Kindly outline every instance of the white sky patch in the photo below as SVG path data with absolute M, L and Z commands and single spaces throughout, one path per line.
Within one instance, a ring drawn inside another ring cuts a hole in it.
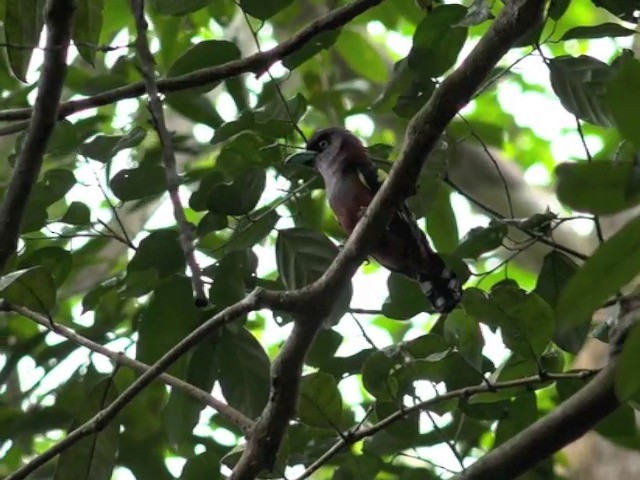
M 549 185 L 552 179 L 549 170 L 543 165 L 539 163 L 536 163 L 527 168 L 524 173 L 524 178 L 526 182 L 532 185 L 545 186 Z

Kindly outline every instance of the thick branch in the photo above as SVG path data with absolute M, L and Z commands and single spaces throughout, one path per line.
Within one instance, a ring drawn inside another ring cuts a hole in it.
M 311 23 L 287 40 L 267 51 L 254 54 L 248 57 L 213 67 L 198 70 L 189 74 L 158 81 L 158 90 L 163 93 L 182 90 L 226 79 L 245 73 L 253 72 L 260 75 L 267 71 L 272 65 L 300 49 L 320 33 L 340 28 L 359 15 L 382 2 L 382 0 L 357 0 L 349 4 L 334 10 Z M 113 103 L 124 99 L 137 97 L 145 93 L 145 86 L 143 82 L 138 82 L 82 99 L 69 101 L 60 105 L 59 118 L 63 118 L 73 113 Z M 27 108 L 0 111 L 0 121 L 28 119 L 32 109 Z
M 16 250 L 22 221 L 33 186 L 37 180 L 46 148 L 56 122 L 61 94 L 67 69 L 66 60 L 68 46 L 70 41 L 72 18 L 75 7 L 73 0 L 49 0 L 45 8 L 46 28 L 48 32 L 43 67 L 33 111 L 29 111 L 25 118 L 31 117 L 24 141 L 17 158 L 15 168 L 0 209 L 0 272 L 3 271 L 8 259 Z
M 611 361 L 590 383 L 544 417 L 477 461 L 458 477 L 461 480 L 507 480 L 515 478 L 533 467 L 538 463 L 586 433 L 599 421 L 615 411 L 620 406 L 614 391 L 614 376 L 616 361 Z
M 415 182 L 427 157 L 458 110 L 468 102 L 496 64 L 518 38 L 541 21 L 544 0 L 515 0 L 508 3 L 489 30 L 462 64 L 440 86 L 426 105 L 418 112 L 409 125 L 399 160 L 395 163 L 388 178 L 352 234 L 345 247 L 322 277 L 315 283 L 302 291 L 304 303 L 296 306 L 314 310 L 314 317 L 299 316 L 292 334 L 285 343 L 274 364 L 270 399 L 249 439 L 244 452 L 233 471 L 232 480 L 254 479 L 262 469 L 271 469 L 287 426 L 294 413 L 300 374 L 306 353 L 317 332 L 326 313 L 337 297 L 338 292 L 353 275 L 368 252 L 367 246 L 373 245 L 394 211 L 415 187 Z M 291 295 L 290 300 L 300 300 Z
M 192 229 L 187 220 L 179 194 L 180 180 L 177 171 L 175 154 L 171 135 L 167 128 L 154 71 L 154 59 L 149 47 L 147 36 L 148 25 L 144 17 L 144 0 L 131 0 L 131 7 L 137 30 L 136 47 L 146 90 L 149 98 L 149 110 L 162 147 L 162 155 L 167 186 L 175 218 L 180 234 L 180 244 L 187 264 L 191 273 L 191 279 L 197 306 L 206 306 L 207 300 L 202 279 L 201 271 L 194 255 L 194 237 Z
M 144 363 L 129 357 L 119 352 L 115 352 L 85 337 L 62 325 L 53 322 L 46 317 L 38 313 L 17 305 L 4 304 L 3 309 L 11 310 L 35 322 L 53 332 L 77 344 L 85 347 L 92 351 L 105 356 L 112 360 L 115 364 L 127 367 L 139 373 L 146 373 L 151 367 Z M 166 384 L 182 392 L 200 403 L 211 407 L 232 423 L 237 426 L 244 432 L 248 431 L 253 425 L 252 421 L 240 412 L 202 390 L 180 379 L 165 373 L 163 373 L 156 378 Z

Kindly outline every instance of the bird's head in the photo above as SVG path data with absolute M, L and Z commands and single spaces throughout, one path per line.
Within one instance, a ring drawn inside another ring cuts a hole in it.
M 346 129 L 338 127 L 333 127 L 316 131 L 308 142 L 306 151 L 298 152 L 288 157 L 284 162 L 288 164 L 302 165 L 322 170 L 326 168 L 332 169 L 349 167 L 368 162 L 367 152 L 360 140 L 354 135 Z

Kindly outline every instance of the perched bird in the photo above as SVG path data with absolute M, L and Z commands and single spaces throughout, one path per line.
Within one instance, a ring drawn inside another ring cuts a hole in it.
M 346 129 L 334 127 L 317 131 L 308 142 L 307 151 L 291 155 L 285 162 L 292 164 L 300 164 L 314 167 L 324 179 L 328 201 L 340 224 L 349 235 L 352 231 L 381 186 L 386 175 L 369 157 L 365 148 L 358 138 Z M 393 216 L 371 252 L 371 256 L 389 270 L 400 273 L 418 282 L 422 290 L 438 313 L 450 312 L 459 302 L 461 297 L 461 282 L 438 254 L 432 250 L 424 233 L 419 227 L 407 206 L 403 204 Z

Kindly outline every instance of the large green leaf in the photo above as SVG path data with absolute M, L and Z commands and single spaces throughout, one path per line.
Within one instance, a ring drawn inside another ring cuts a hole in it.
M 223 329 L 218 341 L 218 347 L 216 351 L 216 364 L 218 368 L 218 379 L 225 398 L 229 404 L 251 418 L 256 418 L 261 412 L 267 402 L 270 383 L 269 378 L 270 364 L 269 359 L 261 345 L 251 333 L 244 329 L 240 329 L 236 332 L 231 329 Z
M 342 408 L 342 399 L 335 378 L 331 375 L 322 372 L 318 372 L 302 377 L 300 387 L 300 399 L 298 407 L 298 414 L 301 421 L 307 425 L 335 430 L 341 430 Z
M 115 174 L 110 181 L 110 187 L 113 193 L 122 201 L 129 201 L 162 194 L 167 190 L 166 177 L 164 168 L 160 166 L 147 166 L 143 167 L 130 169 L 124 169 Z
M 194 45 L 176 60 L 173 65 L 169 68 L 168 77 L 174 77 L 191 73 L 197 70 L 226 63 L 240 58 L 240 51 L 235 44 L 225 40 L 205 40 Z M 202 86 L 191 88 L 191 92 L 203 93 L 212 89 L 219 82 L 213 82 Z M 167 96 L 171 97 L 172 93 Z
M 56 287 L 51 275 L 48 270 L 40 266 L 12 272 L 0 277 L 0 297 L 8 302 L 28 308 L 49 315 L 56 303 Z
M 387 285 L 388 285 L 389 295 L 382 308 L 382 313 L 387 317 L 399 320 L 406 320 L 411 318 L 421 312 L 429 311 L 431 307 L 429 302 L 417 283 L 400 274 L 393 272 L 389 275 Z
M 635 145 L 636 149 L 640 149 L 640 121 L 638 123 L 637 112 L 634 107 L 640 104 L 640 63 L 637 59 L 628 57 L 623 57 L 622 63 L 617 70 L 614 76 L 607 82 L 606 101 L 618 129 L 624 138 L 631 142 Z
M 484 339 L 477 320 L 461 309 L 456 309 L 447 315 L 444 328 L 445 339 L 451 346 L 455 346 L 463 358 L 471 365 L 479 369 L 482 363 L 482 351 L 484 344 Z
M 4 30 L 7 44 L 6 49 L 10 67 L 12 72 L 19 80 L 26 82 L 26 74 L 33 50 L 38 44 L 42 28 L 44 24 L 43 13 L 45 0 L 5 0 L 4 21 Z
M 223 183 L 215 186 L 208 193 L 206 199 L 206 204 L 208 209 L 218 214 L 233 215 L 243 215 L 249 213 L 257 204 L 264 190 L 266 183 L 266 175 L 264 170 L 260 169 L 253 169 L 242 174 L 231 183 Z
M 183 272 L 185 267 L 185 261 L 178 237 L 178 233 L 172 230 L 158 230 L 151 233 L 141 241 L 133 257 L 129 263 L 127 269 L 127 282 L 130 282 L 132 274 L 143 272 L 149 270 L 155 270 L 159 278 L 164 278 L 173 273 Z
M 640 203 L 640 192 L 633 189 L 634 175 L 634 165 L 630 162 L 614 162 L 601 161 L 586 163 L 587 162 L 561 164 L 556 169 L 556 174 L 558 178 L 557 193 L 559 200 L 575 210 L 588 212 L 596 214 L 613 214 L 632 207 Z
M 211 0 L 182 0 L 179 2 L 172 0 L 150 0 L 149 3 L 152 10 L 160 15 L 170 16 L 171 15 L 184 15 L 198 10 L 207 6 Z
M 100 431 L 82 439 L 63 451 L 57 463 L 54 480 L 78 479 L 109 480 L 115 467 L 119 443 L 120 427 L 118 418 L 112 420 Z M 112 378 L 108 378 L 96 385 L 85 398 L 78 402 L 78 411 L 68 431 L 74 430 L 114 401 L 118 393 L 115 383 Z
M 613 126 L 612 120 L 604 98 L 606 81 L 612 72 L 608 65 L 594 58 L 587 56 L 574 57 L 562 56 L 549 60 L 552 87 L 562 104 L 569 112 L 590 123 L 603 126 Z
M 318 232 L 301 228 L 292 228 L 279 231 L 276 243 L 276 260 L 281 281 L 287 289 L 296 289 L 301 288 L 317 280 L 326 270 L 337 255 L 338 249 L 327 237 Z M 348 308 L 352 294 L 351 282 L 341 292 L 333 307 L 328 319 L 329 323 L 337 322 Z
M 245 12 L 254 17 L 261 20 L 267 20 L 286 7 L 293 3 L 293 0 L 271 0 L 267 2 L 259 0 L 240 0 L 240 6 Z
M 563 34 L 560 40 L 583 39 L 587 39 L 617 37 L 634 35 L 635 31 L 617 23 L 608 22 L 599 25 L 574 27 Z
M 139 127 L 135 127 L 125 135 L 98 135 L 91 140 L 83 144 L 80 148 L 81 154 L 98 161 L 105 163 L 115 156 L 115 154 L 122 150 L 132 148 L 137 146 L 143 141 L 146 136 L 146 131 Z
M 585 323 L 602 304 L 636 276 L 640 270 L 640 217 L 631 221 L 615 234 L 604 242 L 585 263 L 581 269 L 573 276 L 563 291 L 556 308 L 556 315 L 558 320 L 568 327 L 572 326 L 576 327 Z
M 538 277 L 535 292 L 553 308 L 557 306 L 558 301 L 565 287 L 579 268 L 569 257 L 562 253 L 554 250 L 545 256 L 542 268 Z M 587 318 L 580 322 L 581 326 L 565 325 L 562 318 L 558 318 L 555 325 L 554 342 L 566 351 L 576 354 L 580 351 L 589 331 L 589 319 Z
M 74 21 L 73 25 L 72 38 L 82 58 L 93 66 L 97 52 L 97 47 L 99 43 L 103 19 L 104 0 L 76 0 L 76 10 L 74 14 Z
M 427 77 L 437 77 L 443 74 L 453 66 L 462 47 L 467 37 L 467 28 L 456 25 L 466 16 L 467 9 L 460 5 L 443 5 L 434 10 L 419 23 L 414 33 L 413 40 L 413 45 L 408 57 L 409 65 L 414 72 Z
M 315 36 L 309 41 L 304 44 L 301 48 L 290 54 L 285 57 L 282 62 L 284 66 L 290 70 L 293 70 L 320 52 L 329 48 L 336 42 L 340 33 L 339 29 L 325 31 Z
M 380 54 L 371 43 L 370 39 L 366 39 L 363 35 L 355 31 L 343 29 L 338 39 L 336 46 L 337 50 L 349 67 L 359 75 L 376 83 L 384 83 L 387 79 L 388 74 L 386 65 Z
M 474 259 L 485 253 L 496 249 L 500 247 L 504 238 L 508 231 L 507 225 L 503 223 L 492 220 L 488 227 L 475 227 L 468 232 L 461 241 L 455 252 L 456 256 L 463 258 L 467 258 Z
M 640 325 L 634 325 L 626 337 L 616 366 L 615 379 L 615 390 L 618 398 L 622 403 L 632 397 L 640 388 L 640 377 L 638 374 L 638 366 L 640 359 Z

